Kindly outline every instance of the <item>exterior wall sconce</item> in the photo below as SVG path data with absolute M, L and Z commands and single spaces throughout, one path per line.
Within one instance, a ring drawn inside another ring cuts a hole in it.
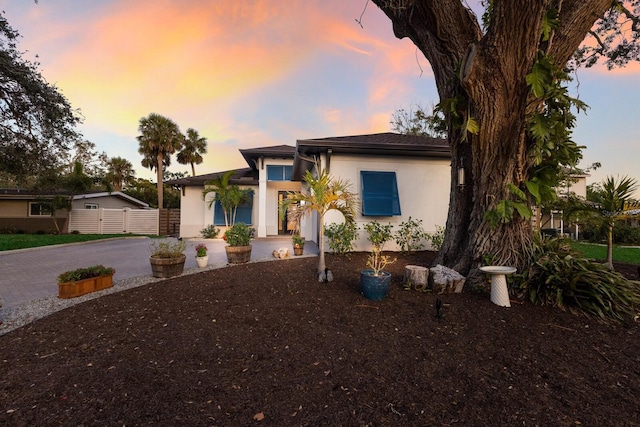
M 463 166 L 459 166 L 457 170 L 457 185 L 462 188 L 465 184 L 465 171 Z M 463 163 L 463 159 L 461 157 L 460 161 L 461 165 Z

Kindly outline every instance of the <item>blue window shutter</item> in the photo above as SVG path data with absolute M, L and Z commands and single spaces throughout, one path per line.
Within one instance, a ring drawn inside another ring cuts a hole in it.
M 249 194 L 249 201 L 246 203 L 238 206 L 235 223 L 242 222 L 248 225 L 252 225 L 253 198 L 254 193 L 252 189 Z
M 219 201 L 215 201 L 214 204 L 214 217 L 213 224 L 216 225 L 225 226 L 225 222 L 224 213 L 221 205 Z
M 254 192 L 252 189 L 249 194 L 250 200 L 246 203 L 239 206 L 238 207 L 236 215 L 236 222 L 242 222 L 248 225 L 252 225 L 253 198 Z M 224 226 L 225 222 L 224 213 L 219 201 L 216 200 L 214 210 L 214 220 L 213 224 L 216 225 Z
M 395 172 L 387 172 L 361 171 L 362 203 L 362 214 L 365 216 L 388 216 L 401 215 L 401 211 L 396 176 Z

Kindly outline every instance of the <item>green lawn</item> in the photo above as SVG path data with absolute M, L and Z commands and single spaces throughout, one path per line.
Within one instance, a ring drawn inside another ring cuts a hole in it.
M 126 236 L 121 234 L 115 235 L 76 234 L 63 234 L 59 235 L 39 234 L 0 234 L 0 251 L 29 248 L 61 244 L 98 240 Z
M 582 253 L 585 257 L 600 260 L 604 260 L 606 257 L 606 245 L 600 245 L 573 241 L 571 243 L 572 248 Z M 640 264 L 640 248 L 614 245 L 613 250 L 613 260 L 615 261 L 636 264 Z

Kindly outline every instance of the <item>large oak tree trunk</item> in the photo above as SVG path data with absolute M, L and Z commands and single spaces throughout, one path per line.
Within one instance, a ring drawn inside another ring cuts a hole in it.
M 510 198 L 506 185 L 511 183 L 519 187 L 530 177 L 529 141 L 526 136 L 527 116 L 541 106 L 540 102 L 531 96 L 526 81 L 526 75 L 531 72 L 537 54 L 541 50 L 554 59 L 557 65 L 563 66 L 578 47 L 597 18 L 607 10 L 611 0 L 567 0 L 561 1 L 539 0 L 494 0 L 491 24 L 484 34 L 474 14 L 458 0 L 373 0 L 392 21 L 395 35 L 399 38 L 409 37 L 431 63 L 441 102 L 457 98 L 457 113 L 465 120 L 470 116 L 480 124 L 478 134 L 465 133 L 449 118 L 449 139 L 452 155 L 451 187 L 450 202 L 444 242 L 437 261 L 469 276 L 471 283 L 482 279 L 477 267 L 488 258 L 492 263 L 524 268 L 532 243 L 532 229 L 530 221 L 517 216 L 510 222 L 493 228 L 484 219 L 487 211 L 495 208 L 500 201 Z M 544 15 L 551 6 L 560 9 L 559 24 L 550 40 L 541 42 L 541 27 Z M 460 187 L 457 177 L 460 166 L 465 169 L 465 185 Z

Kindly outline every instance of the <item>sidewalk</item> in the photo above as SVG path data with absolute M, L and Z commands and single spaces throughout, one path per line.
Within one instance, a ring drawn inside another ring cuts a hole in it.
M 122 238 L 76 244 L 63 245 L 11 251 L 0 252 L 0 300 L 3 311 L 24 303 L 41 298 L 58 295 L 57 277 L 60 273 L 78 268 L 100 264 L 115 268 L 114 282 L 139 276 L 151 276 L 151 268 L 148 258 L 150 253 L 149 248 L 152 238 Z M 202 242 L 208 246 L 209 266 L 220 267 L 227 265 L 225 248 L 226 244 L 222 239 L 195 239 L 186 239 L 187 243 L 185 270 L 197 267 L 195 259 L 195 246 Z M 252 239 L 252 249 L 251 262 L 273 260 L 272 251 L 281 248 L 288 248 L 292 256 L 291 238 L 287 236 Z M 317 245 L 312 242 L 306 242 L 304 256 L 314 256 L 318 254 Z

